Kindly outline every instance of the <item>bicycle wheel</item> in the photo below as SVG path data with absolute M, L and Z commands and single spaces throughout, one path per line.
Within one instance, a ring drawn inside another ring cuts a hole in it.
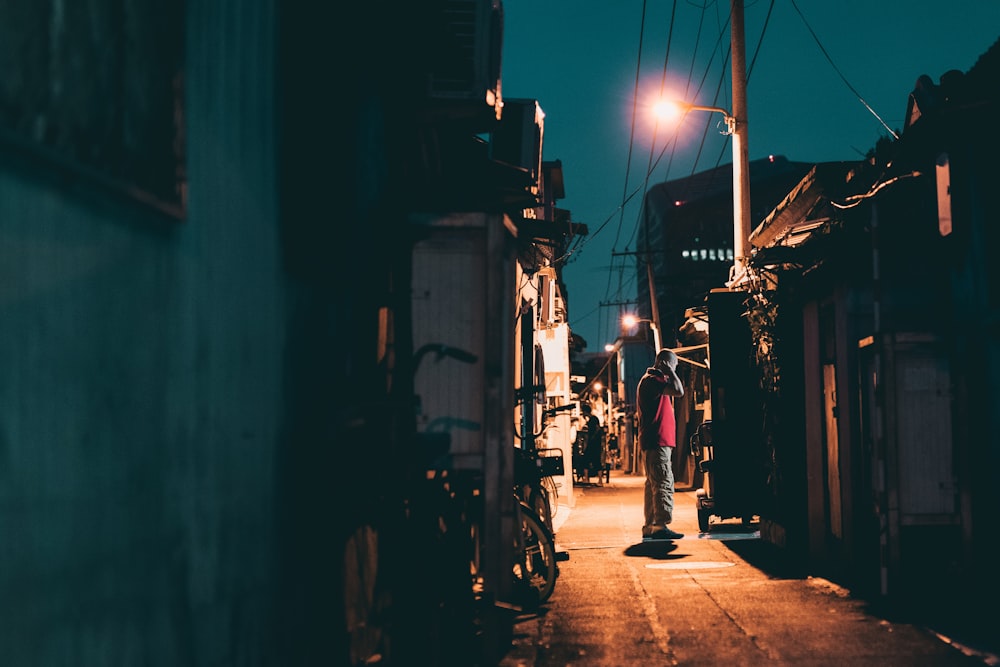
M 558 489 L 553 477 L 547 475 L 542 477 L 542 487 L 547 490 L 551 517 L 554 519 L 558 512 L 559 501 L 558 500 Z
M 554 531 L 552 506 L 548 490 L 544 485 L 539 483 L 526 487 L 528 496 L 524 501 L 529 508 L 533 510 L 544 527 L 554 536 Z
M 515 579 L 523 593 L 523 604 L 527 607 L 533 607 L 548 600 L 554 589 L 557 573 L 557 566 L 555 557 L 554 542 L 551 532 L 544 526 L 535 512 L 523 503 L 519 503 L 520 538 L 521 542 L 516 551 L 518 555 L 512 571 Z

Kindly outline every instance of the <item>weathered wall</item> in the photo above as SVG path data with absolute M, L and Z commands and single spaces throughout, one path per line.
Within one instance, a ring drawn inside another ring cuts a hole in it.
M 276 208 L 273 115 L 273 41 L 269 3 L 190 4 L 187 20 L 185 93 L 188 142 L 189 209 L 184 222 L 168 221 L 153 211 L 95 189 L 88 182 L 53 179 L 47 169 L 0 156 L 0 600 L 0 661 L 8 665 L 130 665 L 259 664 L 269 662 L 275 459 L 281 419 L 285 315 Z

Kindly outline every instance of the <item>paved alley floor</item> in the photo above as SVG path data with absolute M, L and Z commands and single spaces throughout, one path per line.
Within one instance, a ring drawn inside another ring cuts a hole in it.
M 642 543 L 642 476 L 613 471 L 609 483 L 574 488 L 574 507 L 560 506 L 555 516 L 557 548 L 570 554 L 561 565 L 554 595 L 539 612 L 518 616 L 511 649 L 501 662 L 502 667 L 537 667 L 561 665 L 852 665 L 999 665 L 1000 661 L 992 651 L 962 643 L 917 621 L 879 616 L 869 604 L 828 580 L 803 574 L 777 574 L 760 569 L 742 556 L 772 547 L 760 541 L 756 521 L 744 526 L 738 519 L 722 522 L 715 518 L 708 533 L 699 533 L 694 491 L 677 491 L 673 528 L 686 536 L 673 542 Z

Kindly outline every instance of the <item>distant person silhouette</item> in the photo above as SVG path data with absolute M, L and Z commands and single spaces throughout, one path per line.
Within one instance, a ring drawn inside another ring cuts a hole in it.
M 585 404 L 580 408 L 583 416 L 586 436 L 583 444 L 584 446 L 579 458 L 578 475 L 585 483 L 589 483 L 591 474 L 597 474 L 600 468 L 603 445 L 603 428 L 598 417 L 594 415 L 590 405 Z

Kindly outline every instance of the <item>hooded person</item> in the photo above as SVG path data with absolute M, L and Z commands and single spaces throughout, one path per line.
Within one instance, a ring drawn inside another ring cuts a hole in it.
M 644 539 L 680 539 L 684 535 L 668 528 L 673 519 L 674 497 L 674 482 L 672 466 L 672 456 L 676 443 L 676 422 L 673 403 L 675 397 L 683 396 L 684 391 L 682 383 L 676 373 L 678 358 L 672 350 L 664 348 L 657 353 L 653 365 L 647 369 L 637 385 L 637 419 L 638 441 L 643 454 L 645 476 L 644 493 L 644 522 L 642 533 Z

